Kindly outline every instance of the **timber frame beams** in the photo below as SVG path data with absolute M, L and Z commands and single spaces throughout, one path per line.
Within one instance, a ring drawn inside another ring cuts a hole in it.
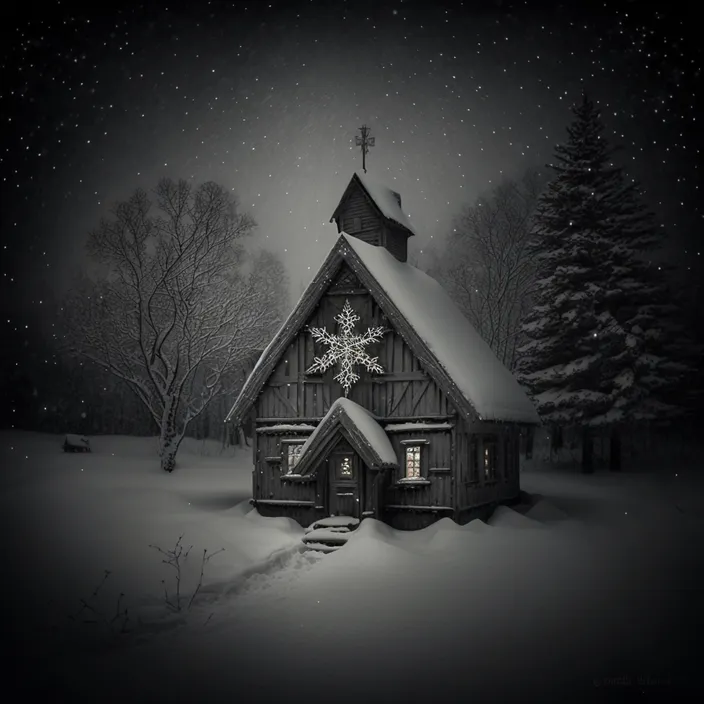
M 343 262 L 345 261 L 372 296 L 386 317 L 409 347 L 425 371 L 438 385 L 461 415 L 469 422 L 477 420 L 477 413 L 469 401 L 460 393 L 458 388 L 417 333 L 349 245 L 345 235 L 341 234 L 316 276 L 307 289 L 296 307 L 264 352 L 252 373 L 245 384 L 225 421 L 239 425 L 244 415 L 252 408 L 264 385 L 288 347 L 298 334 L 315 309 Z

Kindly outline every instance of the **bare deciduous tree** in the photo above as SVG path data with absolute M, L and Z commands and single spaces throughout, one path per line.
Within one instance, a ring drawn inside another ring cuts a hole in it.
M 545 179 L 538 170 L 528 170 L 520 180 L 506 179 L 470 206 L 466 206 L 456 219 L 454 229 L 447 239 L 446 248 L 439 258 L 433 272 L 494 352 L 509 369 L 514 368 L 519 336 L 519 324 L 523 313 L 529 303 L 529 292 L 534 270 L 527 249 L 532 216 Z
M 243 242 L 256 227 L 249 215 L 238 213 L 236 200 L 218 184 L 210 182 L 198 186 L 165 178 L 154 191 L 154 203 L 143 190 L 137 190 L 128 201 L 119 203 L 89 236 L 88 253 L 100 269 L 83 278 L 65 305 L 67 349 L 92 361 L 130 385 L 159 427 L 159 451 L 162 469 L 172 472 L 177 451 L 189 425 L 222 390 L 222 383 L 232 368 L 245 356 L 268 341 L 282 318 L 281 301 L 271 300 L 272 290 L 266 273 L 285 277 L 283 266 L 270 255 L 248 258 Z

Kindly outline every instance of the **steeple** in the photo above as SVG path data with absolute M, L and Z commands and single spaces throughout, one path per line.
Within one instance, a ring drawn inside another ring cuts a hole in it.
M 374 182 L 361 172 L 355 172 L 331 218 L 336 224 L 339 232 L 343 231 L 373 245 L 384 247 L 399 260 L 403 262 L 407 261 L 407 246 L 408 238 L 416 234 L 408 216 L 403 212 L 400 194 L 384 186 Z

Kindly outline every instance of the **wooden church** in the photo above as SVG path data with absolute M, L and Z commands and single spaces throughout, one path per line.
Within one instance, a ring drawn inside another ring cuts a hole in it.
M 435 280 L 407 262 L 408 239 L 416 233 L 403 210 L 399 194 L 370 181 L 364 172 L 353 176 L 332 216 L 340 236 L 299 302 L 258 361 L 226 419 L 237 426 L 249 419 L 255 430 L 253 444 L 253 503 L 264 516 L 289 516 L 305 527 L 329 516 L 373 517 L 401 529 L 420 529 L 445 516 L 463 524 L 519 496 L 519 432 L 522 426 L 539 423 L 537 413 L 523 390 Z

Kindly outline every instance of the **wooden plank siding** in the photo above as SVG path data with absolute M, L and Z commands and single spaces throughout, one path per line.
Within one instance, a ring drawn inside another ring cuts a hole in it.
M 378 418 L 413 417 L 433 417 L 451 415 L 454 411 L 437 385 L 423 370 L 403 338 L 394 330 L 369 294 L 338 294 L 332 292 L 325 296 L 308 321 L 306 327 L 324 327 L 331 332 L 337 332 L 336 318 L 347 299 L 361 319 L 357 324 L 357 330 L 363 332 L 368 327 L 382 326 L 388 330 L 381 342 L 366 348 L 371 357 L 377 356 L 386 373 L 381 375 L 368 372 L 362 366 L 355 369 L 361 378 L 350 390 L 349 399 L 369 409 Z M 339 371 L 335 366 L 322 374 L 310 375 L 305 372 L 327 349 L 324 345 L 315 343 L 309 331 L 305 327 L 287 349 L 256 402 L 256 418 L 298 419 L 303 418 L 321 418 L 329 409 L 332 402 L 343 394 L 343 388 L 333 378 Z
M 382 342 L 367 349 L 370 356 L 377 356 L 386 373 L 382 375 L 371 374 L 362 367 L 356 369 L 362 378 L 350 389 L 349 398 L 369 410 L 385 424 L 423 419 L 454 418 L 457 413 L 436 383 L 429 377 L 399 333 L 393 329 L 369 293 L 336 293 L 333 281 L 331 287 L 273 371 L 255 405 L 258 428 L 264 426 L 262 419 L 285 423 L 307 421 L 315 425 L 328 411 L 332 402 L 343 394 L 343 388 L 334 379 L 337 367 L 315 376 L 306 373 L 316 357 L 324 354 L 326 347 L 315 343 L 307 327 L 325 327 L 330 331 L 337 331 L 336 317 L 347 299 L 360 318 L 356 329 L 362 332 L 368 327 L 382 326 L 387 330 Z M 372 475 L 364 485 L 364 506 L 372 506 L 373 492 L 380 491 L 383 505 L 454 507 L 452 461 L 452 430 L 395 432 L 388 435 L 401 465 L 405 457 L 402 441 L 426 436 L 430 441 L 423 449 L 423 474 L 429 477 L 430 485 L 412 487 L 395 486 L 403 470 L 382 472 L 375 485 Z M 318 506 L 327 505 L 325 472 L 320 472 L 315 482 L 302 483 L 282 480 L 282 464 L 266 458 L 285 457 L 283 439 L 308 435 L 288 432 L 282 434 L 256 433 L 254 499 L 312 501 Z M 296 512 L 311 518 L 311 522 L 323 513 L 297 507 Z M 261 509 L 268 515 L 278 515 L 274 506 L 262 505 Z M 343 269 L 334 281 L 344 280 L 348 273 Z M 287 505 L 285 511 L 288 516 L 292 508 Z M 389 519 L 392 524 L 398 524 L 398 519 Z
M 407 262 L 408 238 L 408 232 L 401 228 L 392 227 L 387 225 L 384 227 L 383 244 L 387 250 L 393 254 L 400 261 Z
M 383 246 L 398 259 L 403 262 L 407 261 L 408 241 L 410 234 L 404 227 L 397 226 L 380 214 L 359 185 L 355 185 L 350 191 L 341 205 L 343 213 L 338 220 L 338 230 L 351 234 L 368 243 L 378 246 Z
M 384 504 L 399 506 L 430 506 L 453 507 L 453 475 L 451 471 L 437 471 L 451 468 L 451 430 L 442 430 L 432 431 L 425 430 L 421 431 L 395 432 L 388 435 L 399 462 L 399 470 L 386 471 L 382 496 Z M 421 475 L 431 483 L 423 485 L 399 484 L 399 480 L 403 479 L 405 470 L 405 441 L 420 439 L 427 440 L 421 449 Z
M 283 423 L 306 423 L 315 426 L 329 410 L 333 401 L 343 395 L 343 388 L 333 379 L 339 370 L 339 364 L 321 374 L 308 374 L 307 369 L 329 348 L 314 341 L 309 328 L 322 326 L 330 332 L 338 332 L 337 317 L 347 299 L 359 318 L 355 330 L 361 334 L 369 327 L 381 326 L 386 330 L 383 340 L 365 349 L 371 357 L 376 357 L 386 373 L 374 375 L 359 365 L 355 369 L 361 379 L 350 388 L 349 398 L 370 411 L 383 425 L 413 421 L 447 422 L 449 427 L 387 433 L 401 467 L 397 470 L 387 469 L 378 475 L 370 471 L 360 485 L 362 507 L 374 506 L 374 491 L 380 498 L 380 518 L 393 526 L 404 529 L 420 528 L 444 516 L 450 516 L 459 523 L 466 522 L 497 503 L 519 495 L 518 453 L 519 431 L 516 425 L 467 420 L 423 367 L 402 336 L 393 326 L 347 265 L 343 264 L 333 277 L 326 292 L 275 367 L 253 406 L 254 419 L 258 428 Z M 254 464 L 254 501 L 262 515 L 288 515 L 305 526 L 328 514 L 328 471 L 318 471 L 313 481 L 304 482 L 282 479 L 282 463 L 271 459 L 279 457 L 285 462 L 285 439 L 308 437 L 309 431 L 255 433 L 253 444 Z M 424 439 L 421 474 L 429 483 L 413 485 L 397 484 L 403 476 L 405 455 L 403 440 Z M 497 441 L 497 470 L 495 482 L 484 477 L 482 458 L 484 436 L 495 436 Z M 256 500 L 304 502 L 309 504 L 257 504 Z M 472 463 L 473 440 L 477 442 L 477 459 Z
M 377 245 L 381 244 L 382 226 L 382 220 L 376 212 L 361 189 L 357 187 L 349 194 L 344 207 L 344 215 L 340 220 L 340 228 L 349 234 L 353 234 L 360 239 L 371 244 Z M 355 222 L 358 218 L 361 227 L 357 227 Z
M 293 482 L 282 477 L 286 471 L 286 440 L 294 439 L 305 440 L 310 431 L 304 432 L 294 432 L 288 431 L 281 434 L 256 434 L 257 449 L 255 454 L 253 492 L 254 505 L 263 516 L 282 516 L 282 506 L 267 503 L 259 504 L 258 501 L 285 501 L 308 502 L 307 506 L 286 505 L 284 513 L 305 526 L 326 515 L 326 498 L 324 494 L 326 487 L 324 473 L 309 482 Z
M 487 504 L 503 501 L 517 497 L 519 493 L 519 430 L 515 425 L 503 423 L 478 423 L 470 424 L 460 416 L 457 420 L 456 435 L 457 450 L 453 474 L 455 478 L 455 498 L 456 520 L 461 523 L 472 518 L 472 509 Z M 483 468 L 484 440 L 495 436 L 498 442 L 496 475 L 494 479 L 487 479 Z

